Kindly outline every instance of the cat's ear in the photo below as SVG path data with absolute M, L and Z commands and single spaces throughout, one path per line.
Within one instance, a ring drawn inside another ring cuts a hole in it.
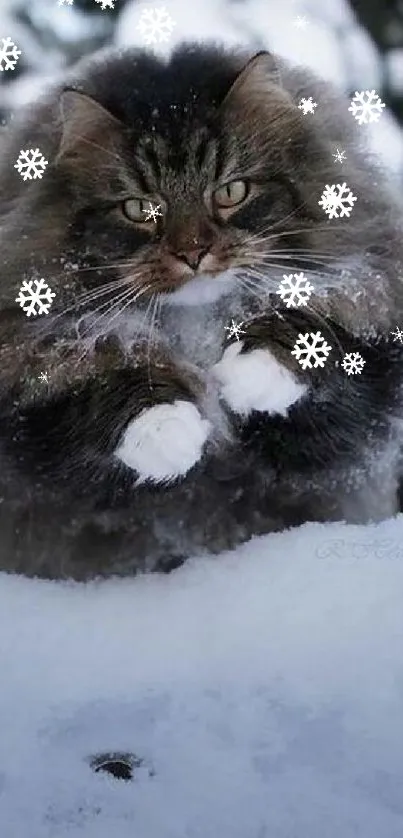
M 296 135 L 300 129 L 300 111 L 296 109 L 289 93 L 283 85 L 280 71 L 275 57 L 268 52 L 259 52 L 244 62 L 222 105 L 222 115 L 230 135 L 242 135 L 246 143 L 251 143 L 251 148 L 260 156 L 266 154 L 268 139 L 279 148 L 284 148 L 284 139 Z
M 93 161 L 97 153 L 106 152 L 115 145 L 116 139 L 121 133 L 123 124 L 97 102 L 87 95 L 74 90 L 65 90 L 60 97 L 61 138 L 57 161 L 69 159 L 78 161 L 87 158 Z
M 261 102 L 270 89 L 276 88 L 276 94 L 291 104 L 291 99 L 281 86 L 281 75 L 275 57 L 267 51 L 260 51 L 248 60 L 243 66 L 221 105 L 224 109 L 233 107 L 237 110 L 241 109 L 245 114 L 245 106 Z

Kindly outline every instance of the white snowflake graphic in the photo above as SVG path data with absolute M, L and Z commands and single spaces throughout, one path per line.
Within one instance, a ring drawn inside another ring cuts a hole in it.
M 243 323 L 238 324 L 233 320 L 232 319 L 230 327 L 225 327 L 226 331 L 228 331 L 228 337 L 235 337 L 239 342 L 240 336 L 246 332 L 242 329 Z
M 309 282 L 302 272 L 298 274 L 283 275 L 284 279 L 280 282 L 279 287 L 276 293 L 280 295 L 281 299 L 286 302 L 286 307 L 290 308 L 294 306 L 306 306 L 309 298 L 314 290 L 314 288 Z
M 306 29 L 307 25 L 307 19 L 303 16 L 297 16 L 297 17 L 294 22 L 294 27 L 302 29 Z
M 377 94 L 375 90 L 367 91 L 356 92 L 348 109 L 360 125 L 370 123 L 377 122 L 381 115 L 385 105 Z
M 23 281 L 19 291 L 19 294 L 15 301 L 19 303 L 21 307 L 28 317 L 40 314 L 48 314 L 53 299 L 55 295 L 47 284 L 44 279 L 37 280 Z
M 396 331 L 391 333 L 394 337 L 394 341 L 392 342 L 396 342 L 398 341 L 402 343 L 403 343 L 403 330 L 402 330 L 398 327 L 396 327 Z
M 336 149 L 336 153 L 332 154 L 335 160 L 335 162 L 339 162 L 342 163 L 346 158 L 346 153 L 344 150 L 340 151 L 337 147 Z
M 46 372 L 41 372 L 39 376 L 38 375 L 38 380 L 45 383 L 49 383 L 48 378 L 48 373 Z
M 329 218 L 349 217 L 354 206 L 354 203 L 357 199 L 349 188 L 346 183 L 333 185 L 326 185 L 318 204 L 322 207 Z
M 162 205 L 153 206 L 151 202 L 149 202 L 149 209 L 143 210 L 145 214 L 145 221 L 153 220 L 157 224 L 157 216 L 162 217 L 163 214 L 160 211 Z
M 0 71 L 5 71 L 14 69 L 22 53 L 13 42 L 9 36 L 1 39 L 2 46 L 0 46 Z
M 343 358 L 341 365 L 347 374 L 349 375 L 361 374 L 361 373 L 366 362 L 358 352 L 352 353 L 346 353 Z
M 137 28 L 143 36 L 146 44 L 149 45 L 158 43 L 167 42 L 176 24 L 163 6 L 161 7 L 153 7 L 148 9 L 144 9 L 141 14 L 140 21 Z
M 114 9 L 114 4 L 115 0 L 95 0 L 95 2 L 101 5 L 101 10 L 104 10 L 108 8 L 113 9 Z
M 65 2 L 68 5 L 73 5 L 73 0 L 58 0 L 58 5 L 62 6 Z
M 21 150 L 17 161 L 14 166 L 22 176 L 23 180 L 42 178 L 44 170 L 48 164 L 47 159 L 46 161 L 38 148 L 36 149 L 31 149 Z
M 319 367 L 323 368 L 329 354 L 332 348 L 325 340 L 319 331 L 315 333 L 308 333 L 302 334 L 300 333 L 291 354 L 296 357 L 303 370 L 314 367 L 315 368 Z
M 302 97 L 299 103 L 298 108 L 302 110 L 304 114 L 305 115 L 309 113 L 314 113 L 316 106 L 317 108 L 317 103 L 312 101 L 312 97 L 307 98 L 309 99 L 303 98 Z

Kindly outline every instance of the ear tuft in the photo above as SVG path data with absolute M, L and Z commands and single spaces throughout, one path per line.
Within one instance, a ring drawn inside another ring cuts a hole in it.
M 280 70 L 275 56 L 267 50 L 260 50 L 247 61 L 240 75 L 248 77 L 251 73 L 256 80 L 261 77 L 267 82 L 281 84 L 281 79 Z

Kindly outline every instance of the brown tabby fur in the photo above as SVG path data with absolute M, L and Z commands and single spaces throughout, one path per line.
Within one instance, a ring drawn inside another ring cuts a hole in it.
M 388 336 L 403 314 L 401 214 L 379 170 L 358 147 L 361 137 L 345 103 L 329 85 L 267 53 L 252 56 L 192 45 L 177 51 L 167 66 L 142 51 L 99 57 L 77 68 L 69 79 L 23 113 L 3 135 L 0 159 L 0 463 L 0 524 L 4 537 L 0 553 L 1 567 L 31 574 L 81 578 L 147 569 L 168 569 L 196 551 L 229 548 L 252 535 L 307 521 L 347 517 L 345 493 L 352 494 L 351 521 L 395 512 L 397 462 L 388 467 L 388 487 L 382 492 L 368 464 L 368 448 L 375 447 L 383 463 L 390 438 L 389 413 L 400 410 L 400 355 Z M 202 463 L 174 487 L 135 486 L 133 475 L 113 461 L 113 452 L 127 423 L 144 408 L 180 397 L 193 400 L 217 427 Z M 291 411 L 289 420 L 254 416 L 245 424 L 227 413 L 209 390 L 208 371 L 226 348 L 225 327 L 235 315 L 248 324 L 243 352 L 263 345 L 310 386 L 311 401 Z M 201 310 L 164 307 L 161 294 L 171 294 L 195 276 L 191 264 L 196 251 L 206 251 L 205 272 L 218 279 L 229 269 L 239 276 L 238 293 Z M 335 367 L 304 372 L 290 352 L 300 331 L 320 329 L 335 347 L 334 360 L 360 348 L 368 360 L 360 381 L 351 381 Z M 22 279 L 44 277 L 57 294 L 49 316 L 28 320 L 15 301 Z M 306 310 L 287 311 L 274 294 L 283 273 L 308 270 L 317 290 Z M 227 217 L 217 217 L 210 207 L 213 187 L 239 178 L 254 183 L 253 199 Z M 162 196 L 168 208 L 158 225 L 131 223 L 121 212 L 122 201 L 137 195 Z M 326 185 L 346 181 L 358 199 L 350 218 L 328 219 L 318 202 Z M 13 166 L 20 149 L 39 147 L 49 163 L 42 180 L 23 182 Z M 314 116 L 303 115 L 297 104 L 304 95 L 319 103 Z M 366 512 L 357 498 L 368 484 L 373 498 Z M 337 147 L 347 151 L 341 171 L 332 156 Z M 48 387 L 37 379 L 43 369 L 49 374 Z M 142 315 L 127 326 L 127 313 Z M 352 478 L 353 466 L 361 475 L 357 485 Z

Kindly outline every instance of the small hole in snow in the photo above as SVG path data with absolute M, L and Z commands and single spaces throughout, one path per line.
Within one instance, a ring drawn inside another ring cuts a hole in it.
M 107 773 L 120 780 L 129 781 L 136 778 L 135 770 L 144 767 L 144 760 L 131 753 L 113 752 L 99 754 L 90 759 L 90 765 L 95 773 Z M 147 772 L 150 777 L 154 772 L 148 768 Z
M 103 772 L 108 773 L 118 779 L 128 781 L 133 780 L 133 760 L 132 755 L 116 753 L 112 753 L 108 754 L 102 754 L 95 757 L 91 760 L 91 766 L 95 773 Z

